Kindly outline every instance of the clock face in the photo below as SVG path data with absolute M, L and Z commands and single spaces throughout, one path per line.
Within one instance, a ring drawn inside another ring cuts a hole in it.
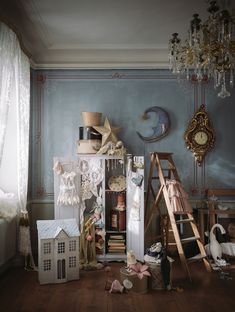
M 206 132 L 202 131 L 198 131 L 195 135 L 194 138 L 195 142 L 199 145 L 204 145 L 206 144 L 208 140 L 208 136 Z

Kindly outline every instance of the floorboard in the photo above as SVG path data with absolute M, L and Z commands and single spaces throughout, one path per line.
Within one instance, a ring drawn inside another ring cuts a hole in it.
M 198 263 L 191 264 L 191 269 L 193 282 L 189 282 L 179 262 L 175 261 L 172 267 L 172 279 L 173 291 L 155 290 L 149 290 L 147 294 L 143 294 L 135 293 L 131 291 L 124 294 L 112 294 L 104 290 L 106 276 L 103 269 L 96 271 L 81 271 L 79 280 L 62 284 L 50 285 L 39 285 L 36 271 L 26 271 L 21 268 L 15 268 L 10 270 L 0 277 L 0 312 L 94 312 L 159 312 L 235 312 L 235 270 L 230 270 L 229 275 L 230 279 L 221 279 L 218 272 L 207 273 L 202 264 Z M 120 279 L 119 270 L 124 264 L 122 263 L 109 263 L 112 269 L 113 275 L 112 279 Z

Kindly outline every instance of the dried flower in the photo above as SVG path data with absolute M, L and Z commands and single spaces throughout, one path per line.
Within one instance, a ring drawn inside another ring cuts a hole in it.
M 138 262 L 135 264 L 129 265 L 129 268 L 133 271 L 129 274 L 133 275 L 137 275 L 139 279 L 141 279 L 145 276 L 151 276 L 149 272 L 146 270 L 148 270 L 148 266 L 144 264 L 142 264 L 139 262 Z

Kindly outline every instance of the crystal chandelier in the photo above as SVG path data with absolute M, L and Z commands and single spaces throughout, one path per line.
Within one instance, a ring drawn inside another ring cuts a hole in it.
M 182 75 L 188 79 L 199 82 L 206 81 L 210 79 L 214 79 L 214 87 L 215 89 L 219 88 L 218 95 L 221 99 L 230 96 L 229 87 L 232 88 L 234 83 L 235 57 L 235 17 L 227 10 L 220 11 L 215 1 L 211 1 L 208 9 L 209 15 L 208 19 L 203 24 L 198 14 L 194 14 L 190 26 L 188 38 L 183 45 L 177 33 L 174 33 L 169 42 L 169 56 L 170 68 L 174 74 Z

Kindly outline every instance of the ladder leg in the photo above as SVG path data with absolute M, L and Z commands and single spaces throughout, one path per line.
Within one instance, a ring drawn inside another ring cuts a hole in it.
M 173 211 L 168 193 L 166 181 L 167 178 L 173 178 L 180 183 L 180 179 L 173 160 L 171 155 L 173 153 L 151 153 L 151 161 L 149 174 L 148 181 L 148 189 L 147 189 L 145 214 L 147 215 L 147 205 L 149 198 L 150 190 L 155 198 L 154 203 L 150 212 L 150 217 L 146 222 L 146 226 L 145 231 L 146 231 L 151 221 L 154 208 L 158 208 L 159 203 L 162 195 L 163 194 L 170 222 L 181 263 L 191 282 L 192 280 L 188 264 L 188 259 L 186 259 L 182 243 L 183 244 L 192 241 L 196 241 L 199 249 L 200 255 L 200 259 L 202 259 L 205 267 L 207 271 L 211 271 L 211 267 L 206 254 L 204 246 L 201 242 L 199 232 L 195 223 L 193 215 L 185 212 L 184 215 L 187 215 L 187 219 L 181 219 L 176 221 L 174 212 Z M 185 223 L 189 224 L 192 230 L 194 236 L 192 237 L 182 239 L 180 236 L 177 225 L 181 223 L 183 224 Z M 155 196 L 152 184 L 154 166 L 157 169 L 159 182 L 160 186 L 159 191 L 156 196 Z M 168 249 L 168 233 L 164 233 L 167 235 L 162 235 L 163 243 L 165 239 L 166 247 Z M 167 169 L 163 169 L 161 161 L 167 161 L 168 167 Z M 168 174 L 167 176 L 163 174 L 163 170 L 168 170 Z

